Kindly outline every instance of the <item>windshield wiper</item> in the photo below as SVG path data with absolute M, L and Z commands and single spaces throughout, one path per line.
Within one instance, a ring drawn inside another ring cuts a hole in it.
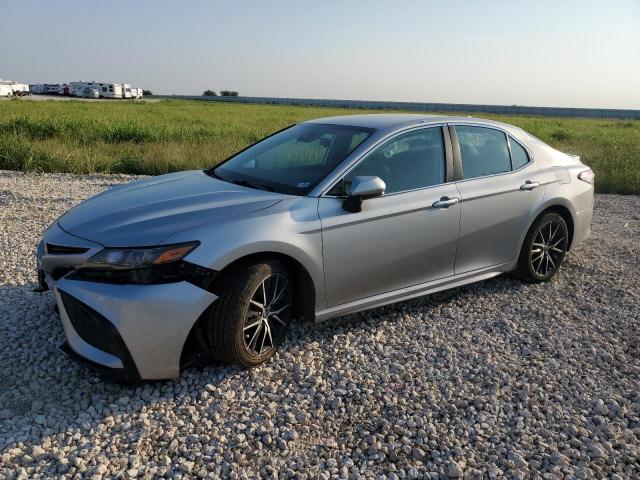
M 270 191 L 272 192 L 275 191 L 272 187 L 266 185 L 256 184 L 255 184 L 244 179 L 240 179 L 242 180 L 237 180 L 231 181 L 231 183 L 255 189 Z
M 234 180 L 227 180 L 223 178 L 215 172 L 215 169 L 211 168 L 213 169 L 204 170 L 204 173 L 210 176 L 223 181 L 226 182 L 255 189 L 263 190 L 272 192 L 276 192 L 271 186 L 262 184 L 256 184 L 244 179 Z
M 216 173 L 214 168 L 209 169 L 205 170 L 204 169 L 204 173 L 209 176 L 213 177 L 220 180 L 221 180 L 225 181 Z

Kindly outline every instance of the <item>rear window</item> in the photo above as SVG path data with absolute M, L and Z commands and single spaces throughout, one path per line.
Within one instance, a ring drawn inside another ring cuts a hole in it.
M 502 173 L 511 172 L 511 161 L 506 136 L 502 131 L 490 128 L 471 126 L 455 126 L 459 144 L 462 161 L 463 178 L 467 179 Z

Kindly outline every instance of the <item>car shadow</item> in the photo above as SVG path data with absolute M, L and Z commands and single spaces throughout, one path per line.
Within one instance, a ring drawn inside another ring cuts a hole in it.
M 213 397 L 219 402 L 233 401 L 230 392 L 233 382 L 241 382 L 262 371 L 272 369 L 274 364 L 283 360 L 277 355 L 263 366 L 248 370 L 215 362 L 185 369 L 178 380 L 143 382 L 136 384 L 122 384 L 106 379 L 62 354 L 58 349 L 65 339 L 52 292 L 35 293 L 36 283 L 19 286 L 0 285 L 0 351 L 2 356 L 0 367 L 0 450 L 5 451 L 14 447 L 19 442 L 38 444 L 46 438 L 69 432 L 86 432 L 110 424 L 110 418 L 117 416 L 125 418 L 130 422 L 137 422 L 140 413 L 154 408 L 155 404 L 173 403 L 181 410 L 204 398 Z M 499 293 L 518 293 L 525 286 L 509 276 L 501 276 L 486 281 L 342 317 L 323 323 L 300 322 L 293 324 L 288 338 L 281 347 L 284 356 L 289 351 L 304 351 L 309 342 L 325 343 L 346 330 L 354 334 L 377 327 L 397 317 L 398 312 L 405 315 L 437 309 L 448 303 L 471 299 L 476 296 Z

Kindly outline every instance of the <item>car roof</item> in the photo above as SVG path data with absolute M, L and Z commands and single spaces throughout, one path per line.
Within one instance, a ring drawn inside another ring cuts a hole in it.
M 396 130 L 403 127 L 409 127 L 414 125 L 438 123 L 468 123 L 483 124 L 491 126 L 496 126 L 505 129 L 512 130 L 518 128 L 511 125 L 491 120 L 467 116 L 430 115 L 422 114 L 356 114 L 354 115 L 349 115 L 319 118 L 304 122 L 304 123 L 327 124 L 351 126 L 357 127 L 370 128 L 377 130 Z

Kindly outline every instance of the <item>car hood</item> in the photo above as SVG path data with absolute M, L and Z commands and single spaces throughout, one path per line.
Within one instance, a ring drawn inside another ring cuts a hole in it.
M 178 231 L 204 224 L 228 219 L 270 207 L 287 196 L 253 189 L 224 182 L 211 177 L 200 171 L 188 171 L 143 179 L 112 188 L 81 203 L 62 216 L 58 221 L 61 228 L 71 234 L 109 247 L 152 246 Z

